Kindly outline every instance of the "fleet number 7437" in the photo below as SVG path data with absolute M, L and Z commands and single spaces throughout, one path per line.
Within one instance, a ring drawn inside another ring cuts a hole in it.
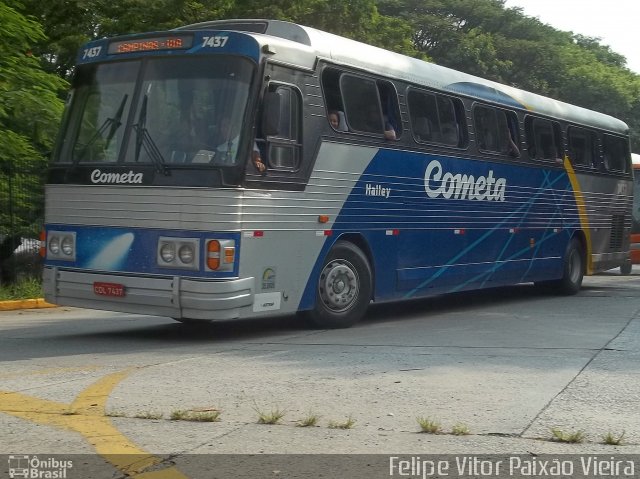
M 210 37 L 207 36 L 203 37 L 203 42 L 202 47 L 213 47 L 215 48 L 220 47 L 224 47 L 228 40 L 228 37 L 224 36 L 214 36 Z

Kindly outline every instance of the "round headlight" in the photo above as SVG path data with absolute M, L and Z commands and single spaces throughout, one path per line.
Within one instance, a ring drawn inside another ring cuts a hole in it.
M 67 236 L 62 239 L 61 246 L 60 246 L 62 251 L 65 255 L 70 256 L 73 254 L 73 240 L 71 237 Z
M 185 264 L 191 264 L 194 260 L 194 251 L 192 246 L 190 245 L 182 245 L 179 249 L 178 254 L 181 261 Z
M 49 240 L 49 250 L 52 254 L 57 255 L 59 254 L 60 250 L 60 240 L 58 236 L 52 236 Z
M 160 249 L 160 255 L 163 261 L 167 263 L 172 263 L 175 259 L 175 245 L 171 243 L 163 243 Z

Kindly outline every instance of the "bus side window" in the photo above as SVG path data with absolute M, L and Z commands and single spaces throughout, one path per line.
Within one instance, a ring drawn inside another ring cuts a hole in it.
M 559 123 L 544 119 L 528 116 L 525 121 L 525 126 L 529 155 L 531 159 L 562 161 L 560 128 Z
M 267 163 L 269 168 L 291 170 L 295 170 L 299 167 L 301 155 L 301 97 L 297 89 L 290 86 L 282 85 L 277 85 L 274 90 L 280 97 L 280 108 L 279 121 L 277 127 L 277 134 L 266 138 L 267 148 Z
M 411 89 L 408 94 L 408 104 L 413 136 L 417 141 L 422 142 L 440 144 L 457 147 L 461 145 L 459 118 L 464 116 L 458 113 L 463 107 L 458 100 L 442 95 Z
M 394 139 L 399 136 L 398 125 L 400 116 L 395 91 L 390 83 L 343 73 L 340 78 L 340 89 L 349 131 L 382 135 L 387 139 Z
M 579 165 L 592 168 L 597 166 L 597 138 L 593 132 L 585 129 L 573 126 L 569 126 L 567 135 L 568 137 L 569 155 L 570 159 L 574 165 Z
M 630 156 L 629 154 L 628 143 L 622 138 L 606 134 L 603 134 L 603 149 L 604 165 L 607 171 L 624 172 L 629 171 L 628 165 Z

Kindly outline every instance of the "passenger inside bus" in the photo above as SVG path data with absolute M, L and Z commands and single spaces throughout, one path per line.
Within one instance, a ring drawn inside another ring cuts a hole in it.
M 343 111 L 334 110 L 330 110 L 328 116 L 329 122 L 334 129 L 338 131 L 348 131 L 348 127 L 346 126 L 346 122 Z

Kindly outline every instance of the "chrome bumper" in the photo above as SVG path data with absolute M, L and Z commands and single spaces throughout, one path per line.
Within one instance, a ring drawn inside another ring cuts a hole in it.
M 196 280 L 177 276 L 168 278 L 146 277 L 72 271 L 57 268 L 45 267 L 43 273 L 43 284 L 46 301 L 55 304 L 102 310 L 126 312 L 151 315 L 208 320 L 222 320 L 238 318 L 251 314 L 253 302 L 255 281 L 253 277 L 227 280 Z M 94 282 L 104 282 L 124 285 L 126 293 L 123 297 L 102 296 L 95 293 L 93 287 Z

